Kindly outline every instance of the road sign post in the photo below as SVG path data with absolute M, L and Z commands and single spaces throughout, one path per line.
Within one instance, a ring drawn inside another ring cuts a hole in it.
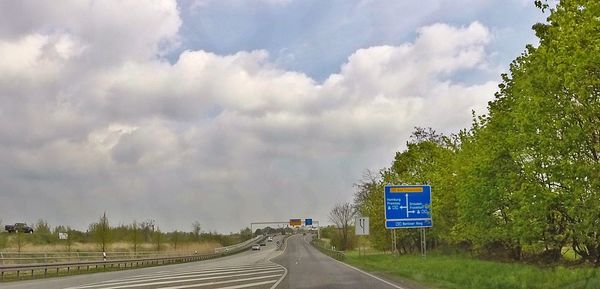
M 385 227 L 392 230 L 392 241 L 393 251 L 397 250 L 396 247 L 395 229 L 402 228 L 420 228 L 421 244 L 421 253 L 424 258 L 426 254 L 426 249 L 425 228 L 432 227 L 431 208 L 431 187 L 428 185 L 392 185 L 385 186 L 384 193 Z
M 369 218 L 367 217 L 356 217 L 355 220 L 355 235 L 359 235 L 360 236 L 365 235 L 369 235 Z
M 359 257 L 361 254 L 361 249 L 362 247 L 363 256 L 365 255 L 364 250 L 363 244 L 361 236 L 369 235 L 369 218 L 367 217 L 356 217 L 355 220 L 355 233 L 358 237 L 359 249 Z

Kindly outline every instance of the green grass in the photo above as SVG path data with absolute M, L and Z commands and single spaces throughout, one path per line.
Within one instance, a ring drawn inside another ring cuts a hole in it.
M 561 267 L 543 268 L 530 265 L 514 263 L 504 263 L 474 259 L 467 256 L 429 254 L 425 259 L 420 256 L 401 256 L 385 254 L 376 254 L 359 257 L 358 252 L 354 251 L 346 254 L 345 262 L 368 271 L 390 274 L 413 280 L 417 282 L 434 288 L 455 289 L 582 289 L 600 289 L 600 269 L 587 267 L 569 268 Z

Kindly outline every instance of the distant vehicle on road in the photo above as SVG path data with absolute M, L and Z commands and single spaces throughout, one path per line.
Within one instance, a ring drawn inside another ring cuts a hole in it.
M 261 250 L 260 245 L 258 244 L 253 244 L 252 246 L 252 250 Z
M 273 237 L 269 236 L 267 240 L 268 242 L 272 242 L 273 241 Z
M 263 242 L 258 245 L 262 246 L 266 246 L 266 244 L 267 243 Z
M 5 225 L 5 230 L 9 233 L 21 232 L 22 233 L 32 233 L 34 232 L 33 228 L 24 223 L 16 223 L 13 225 Z

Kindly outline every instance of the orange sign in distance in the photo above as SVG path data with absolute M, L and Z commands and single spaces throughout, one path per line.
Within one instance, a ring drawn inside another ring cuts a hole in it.
M 423 188 L 421 187 L 394 187 L 390 188 L 390 190 L 391 193 L 419 193 L 423 192 Z
M 289 221 L 290 226 L 301 226 L 302 224 L 302 220 L 300 219 L 290 219 L 290 223 Z

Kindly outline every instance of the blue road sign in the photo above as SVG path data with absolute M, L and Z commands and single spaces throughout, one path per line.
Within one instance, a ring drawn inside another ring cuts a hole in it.
M 305 219 L 305 226 L 312 226 L 313 221 L 311 220 L 313 219 Z
M 413 228 L 432 227 L 431 210 L 430 211 L 431 201 L 431 187 L 427 185 L 401 185 L 397 186 L 386 186 L 384 198 L 386 224 L 386 228 L 390 229 L 397 228 Z

